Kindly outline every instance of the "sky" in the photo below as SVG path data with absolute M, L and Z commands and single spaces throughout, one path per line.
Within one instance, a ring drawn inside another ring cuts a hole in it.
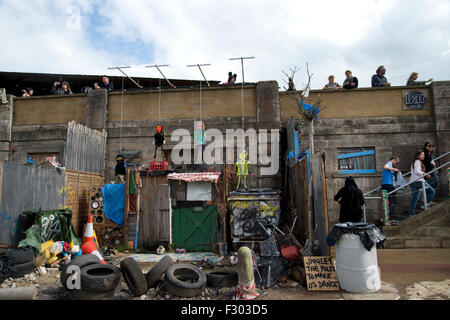
M 330 74 L 336 75 L 336 81 L 342 84 L 345 70 L 350 69 L 359 80 L 360 87 L 369 87 L 371 77 L 379 65 L 387 66 L 386 78 L 394 85 L 404 85 L 411 72 L 419 72 L 419 80 L 450 80 L 450 0 L 369 0 L 317 1 L 290 0 L 280 1 L 264 0 L 228 1 L 184 0 L 180 1 L 108 0 L 99 1 L 79 0 L 0 0 L 0 32 L 2 43 L 0 54 L 0 71 L 22 72 L 92 74 L 120 76 L 120 71 L 107 69 L 116 66 L 132 66 L 126 72 L 133 76 L 159 77 L 158 70 L 144 66 L 166 64 L 170 65 L 161 69 L 169 79 L 202 79 L 200 71 L 186 65 L 199 64 L 212 64 L 202 68 L 207 80 L 226 81 L 229 70 L 238 75 L 237 83 L 242 81 L 241 62 L 229 58 L 242 57 L 256 57 L 244 61 L 245 82 L 276 80 L 281 90 L 288 86 L 286 74 L 297 68 L 294 79 L 297 89 L 303 88 L 307 82 L 306 63 L 311 74 L 311 89 L 322 89 Z

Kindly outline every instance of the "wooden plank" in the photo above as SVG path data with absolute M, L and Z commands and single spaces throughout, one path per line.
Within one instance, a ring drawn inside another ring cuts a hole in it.
M 170 189 L 168 184 L 163 184 L 162 186 L 161 184 L 160 201 L 160 211 L 162 219 L 161 224 L 161 228 L 160 241 L 169 242 L 170 240 L 170 205 L 169 201 L 170 197 Z
M 327 234 L 327 228 L 325 224 L 324 190 L 323 187 L 324 186 L 322 177 L 323 163 L 322 155 L 320 153 L 316 153 L 316 154 L 312 156 L 311 167 L 311 176 L 313 192 L 313 199 L 314 203 L 313 207 L 314 225 L 314 239 L 319 240 L 320 244 L 320 255 L 326 255 L 328 251 L 327 246 L 326 240 Z
M 307 290 L 312 291 L 339 291 L 339 284 L 336 273 L 335 268 L 335 264 L 332 256 L 304 256 L 304 262 L 305 270 L 307 286 Z
M 325 172 L 325 164 L 324 159 L 325 158 L 321 157 L 321 175 L 322 183 L 323 197 L 322 202 L 323 200 L 324 216 L 324 221 L 325 235 L 327 236 L 329 232 L 328 210 L 327 195 L 326 181 Z M 326 253 L 328 257 L 330 254 L 330 248 L 326 242 Z

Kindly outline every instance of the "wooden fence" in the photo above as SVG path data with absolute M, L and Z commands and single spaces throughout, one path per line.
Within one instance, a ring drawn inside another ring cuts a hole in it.
M 75 231 L 79 237 L 83 237 L 83 230 L 88 218 L 90 202 L 90 191 L 93 187 L 100 188 L 104 185 L 104 177 L 95 173 L 75 171 L 73 170 L 66 170 L 66 181 L 65 186 L 66 206 L 73 211 L 72 223 Z

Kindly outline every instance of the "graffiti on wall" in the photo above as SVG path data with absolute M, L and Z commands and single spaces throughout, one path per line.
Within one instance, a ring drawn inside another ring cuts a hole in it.
M 267 238 L 267 235 L 261 224 L 270 232 L 272 232 L 273 228 L 279 224 L 280 212 L 279 201 L 255 200 L 246 200 L 244 201 L 231 201 L 231 226 L 233 239 L 236 241 L 241 240 L 262 240 Z
M 422 110 L 426 108 L 428 100 L 426 91 L 414 90 L 416 91 L 407 91 L 403 92 L 403 97 L 404 109 L 407 110 Z
M 9 229 L 11 229 L 13 233 L 15 233 L 17 229 L 19 218 L 12 220 L 12 217 L 6 212 L 0 212 L 0 231 L 5 231 Z
M 64 205 L 64 199 L 66 197 L 63 197 L 63 203 L 59 204 L 59 209 L 71 209 L 72 211 L 72 205 L 68 205 L 71 204 L 78 199 L 76 199 L 76 194 L 75 190 L 72 185 L 72 182 L 69 182 L 67 186 L 65 186 L 58 190 L 58 194 L 61 195 L 65 195 L 67 198 Z

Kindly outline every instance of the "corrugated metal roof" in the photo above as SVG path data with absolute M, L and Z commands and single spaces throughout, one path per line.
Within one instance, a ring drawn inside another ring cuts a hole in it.
M 54 73 L 45 73 L 23 72 L 0 71 L 0 77 L 5 76 L 17 77 L 24 76 L 36 79 L 40 78 L 45 79 L 49 78 L 53 79 L 56 77 L 75 78 L 79 77 L 80 78 L 100 78 L 105 75 L 109 77 L 122 78 L 122 75 L 114 75 L 106 73 L 102 74 L 76 74 Z M 144 79 L 157 80 L 161 79 L 164 80 L 163 78 L 145 77 L 141 76 L 137 76 L 129 75 L 134 79 Z M 183 79 L 167 78 L 171 81 L 200 81 L 197 79 Z M 212 80 L 208 80 L 209 82 L 214 83 L 220 83 L 221 81 Z

